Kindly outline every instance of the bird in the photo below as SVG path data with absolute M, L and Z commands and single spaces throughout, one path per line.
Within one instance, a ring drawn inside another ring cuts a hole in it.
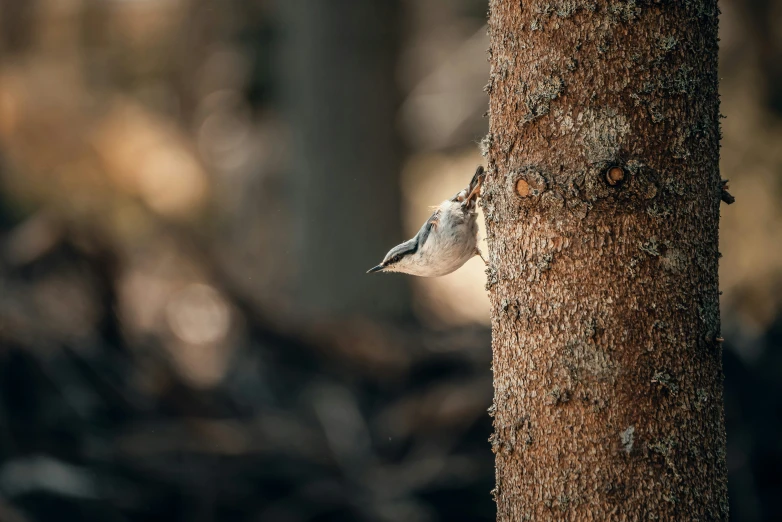
M 476 205 L 485 176 L 484 168 L 479 165 L 468 186 L 449 199 L 440 204 L 414 237 L 392 248 L 386 255 L 381 263 L 367 271 L 367 273 L 384 272 L 395 272 L 424 277 L 439 277 L 453 272 L 465 264 L 468 260 L 477 255 L 486 262 L 478 247 L 478 233 Z

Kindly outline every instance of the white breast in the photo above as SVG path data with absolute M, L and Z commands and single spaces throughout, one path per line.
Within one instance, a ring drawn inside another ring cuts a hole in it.
M 477 216 L 475 212 L 463 210 L 459 202 L 446 201 L 439 207 L 440 215 L 436 226 L 430 233 L 424 244 L 420 246 L 418 254 L 409 268 L 411 274 L 429 277 L 435 277 L 445 275 L 458 269 L 470 259 L 475 256 L 477 245 Z

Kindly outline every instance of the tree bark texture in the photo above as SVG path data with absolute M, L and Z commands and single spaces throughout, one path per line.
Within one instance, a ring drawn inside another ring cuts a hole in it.
M 402 153 L 396 130 L 396 115 L 400 99 L 395 78 L 400 34 L 400 3 L 396 0 L 359 1 L 347 0 L 280 0 L 279 5 L 283 31 L 280 63 L 283 80 L 283 98 L 291 126 L 293 163 L 292 192 L 294 219 L 293 236 L 297 278 L 297 310 L 304 316 L 341 318 L 357 315 L 382 316 L 405 316 L 410 314 L 410 293 L 406 282 L 398 278 L 365 276 L 366 270 L 378 263 L 389 249 L 403 240 L 399 175 Z
M 490 440 L 496 456 L 496 498 L 499 521 L 544 520 L 728 520 L 718 280 L 718 228 L 721 187 L 719 171 L 718 18 L 717 0 L 593 1 L 494 0 L 490 2 L 490 131 L 484 142 L 488 157 L 488 176 L 483 198 L 490 255 L 487 286 L 492 304 L 494 395 L 494 433 Z

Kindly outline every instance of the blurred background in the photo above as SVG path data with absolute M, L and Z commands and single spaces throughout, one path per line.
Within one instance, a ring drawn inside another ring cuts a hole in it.
M 482 262 L 477 257 L 456 273 L 436 280 L 365 274 L 395 244 L 415 233 L 432 206 L 462 188 L 481 159 L 478 143 L 487 130 L 485 0 L 0 0 L 0 521 L 493 521 L 493 456 L 489 447 L 491 395 L 490 338 Z M 782 0 L 722 0 L 721 34 L 723 138 L 722 170 L 738 203 L 723 207 L 721 277 L 731 514 L 734 521 L 782 520 L 782 182 Z

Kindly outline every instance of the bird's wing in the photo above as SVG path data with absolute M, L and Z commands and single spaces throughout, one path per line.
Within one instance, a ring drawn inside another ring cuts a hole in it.
M 439 207 L 427 220 L 419 231 L 418 235 L 417 248 L 421 248 L 424 244 L 433 228 L 437 225 L 441 212 Z

